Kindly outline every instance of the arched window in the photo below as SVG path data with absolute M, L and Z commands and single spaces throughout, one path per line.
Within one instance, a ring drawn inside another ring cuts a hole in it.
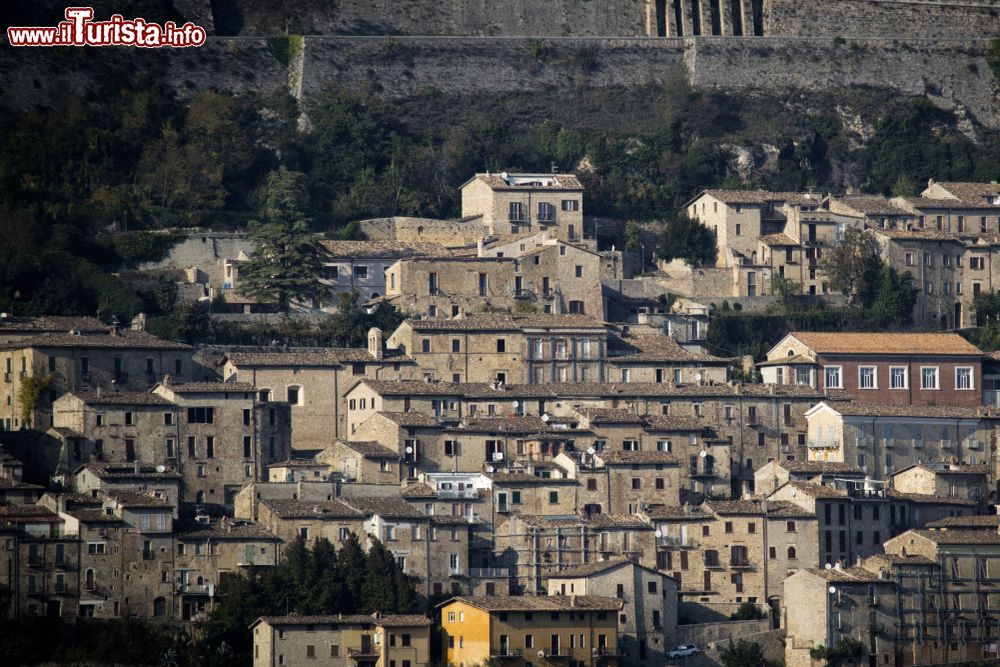
M 154 599 L 153 616 L 159 617 L 166 616 L 166 601 L 164 597 L 158 597 Z
M 95 582 L 95 571 L 91 568 L 87 568 L 85 575 L 85 584 L 84 588 L 88 591 L 92 591 L 96 589 Z
M 205 499 L 205 494 L 203 490 L 199 490 L 196 495 L 196 502 L 200 504 L 200 503 L 204 503 Z
M 787 555 L 788 559 L 796 559 L 796 548 L 793 546 L 789 546 L 787 550 Z

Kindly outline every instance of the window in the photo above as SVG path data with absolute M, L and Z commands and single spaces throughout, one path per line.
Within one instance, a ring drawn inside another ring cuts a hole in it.
M 877 382 L 876 367 L 872 366 L 861 366 L 859 369 L 859 389 L 877 389 Z
M 733 532 L 733 522 L 730 521 L 726 521 L 724 525 L 725 527 L 725 533 L 729 534 Z
M 300 405 L 300 387 L 296 386 L 289 386 L 287 389 L 287 402 L 292 405 Z
M 890 367 L 890 389 L 907 389 L 908 385 L 907 378 L 907 367 Z
M 174 421 L 173 419 L 174 415 L 170 412 L 166 412 L 165 414 L 164 412 L 164 425 L 173 425 Z
M 905 253 L 905 265 L 908 266 L 913 266 L 914 264 L 913 254 L 912 252 L 909 252 Z
M 215 451 L 214 446 L 214 436 L 206 436 L 206 458 L 214 458 Z
M 575 268 L 575 277 L 578 278 L 582 278 L 583 276 L 583 267 L 580 265 L 576 265 Z
M 549 491 L 549 504 L 558 504 L 559 500 L 558 491 Z
M 431 351 L 430 346 L 431 348 L 431 343 L 430 339 L 421 339 L 421 352 L 425 353 L 429 353 Z
M 496 339 L 496 350 L 498 353 L 502 353 L 506 352 L 506 343 L 505 339 Z
M 969 258 L 969 268 L 975 270 L 982 270 L 985 266 L 985 261 L 983 257 L 979 256 L 974 256 Z
M 368 276 L 368 267 L 365 265 L 357 265 L 353 267 L 353 274 L 354 278 L 361 279 L 366 279 Z
M 938 367 L 921 367 L 921 389 L 930 390 L 935 390 L 939 388 L 938 377 L 939 370 Z
M 737 236 L 741 236 L 742 229 L 742 225 L 738 223 L 735 226 L 735 235 Z
M 124 421 L 125 425 L 134 425 L 134 416 L 132 412 L 124 412 Z
M 825 369 L 825 387 L 828 389 L 842 389 L 841 368 L 840 366 L 827 366 Z
M 451 342 L 451 350 L 453 353 L 457 353 L 461 352 L 461 339 L 453 339 Z
M 973 367 L 956 367 L 956 373 L 955 388 L 959 390 L 970 390 L 974 389 L 973 374 Z
M 188 423 L 214 423 L 214 408 L 210 407 L 188 407 Z
M 787 549 L 787 558 L 790 559 L 795 559 L 797 558 L 796 549 L 794 546 L 789 546 Z

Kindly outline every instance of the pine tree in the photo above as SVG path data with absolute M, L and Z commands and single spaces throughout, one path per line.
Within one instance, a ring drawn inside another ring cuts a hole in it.
M 872 312 L 887 322 L 899 327 L 904 327 L 912 324 L 912 317 L 913 309 L 916 304 L 918 291 L 912 284 L 912 275 L 908 272 L 901 275 L 892 267 L 883 261 L 876 283 L 875 295 L 872 304 Z
M 372 538 L 372 545 L 367 554 L 366 575 L 362 589 L 362 608 L 365 613 L 381 612 L 386 613 L 395 613 L 399 608 L 395 587 L 396 581 L 395 572 L 398 568 L 394 555 L 379 540 Z
M 362 606 L 362 590 L 366 575 L 366 562 L 367 558 L 356 535 L 352 532 L 343 544 L 338 555 L 338 568 L 340 577 L 343 583 L 342 602 L 345 609 L 359 610 Z
M 309 300 L 318 297 L 322 288 L 318 281 L 322 271 L 321 251 L 318 237 L 309 230 L 310 221 L 300 206 L 307 198 L 304 174 L 282 168 L 267 177 L 258 220 L 252 221 L 248 228 L 248 237 L 257 244 L 248 262 L 240 268 L 239 291 L 246 296 L 276 303 L 282 312 L 288 312 L 292 299 Z

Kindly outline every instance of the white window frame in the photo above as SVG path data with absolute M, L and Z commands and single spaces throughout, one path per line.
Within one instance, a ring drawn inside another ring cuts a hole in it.
M 842 366 L 826 366 L 824 369 L 824 376 L 825 388 L 830 389 L 843 389 L 843 371 Z M 836 372 L 836 383 L 831 385 L 829 374 L 832 370 Z
M 975 390 L 975 380 L 974 367 L 968 366 L 960 366 L 955 368 L 955 389 L 961 391 L 971 391 Z M 969 375 L 969 386 L 965 387 L 961 387 L 959 384 L 959 371 L 968 371 Z
M 908 367 L 904 366 L 890 366 L 889 371 L 890 384 L 889 386 L 890 390 L 904 390 L 908 389 Z M 901 386 L 893 386 L 893 371 L 903 369 L 903 382 Z
M 921 390 L 940 390 L 940 367 L 936 366 L 921 366 L 921 377 L 920 386 Z M 925 379 L 925 371 L 929 371 L 933 369 L 934 375 L 934 386 L 926 386 Z
M 878 388 L 878 370 L 877 366 L 871 365 L 858 366 L 858 389 L 877 390 Z M 871 369 L 872 373 L 872 386 L 868 387 L 863 386 L 862 377 L 863 379 L 863 372 L 867 369 Z

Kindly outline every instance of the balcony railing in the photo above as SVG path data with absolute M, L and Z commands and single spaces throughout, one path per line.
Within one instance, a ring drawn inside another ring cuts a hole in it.
M 348 653 L 349 657 L 362 658 L 360 657 L 371 658 L 375 658 L 379 657 L 380 653 L 378 646 L 373 644 L 369 646 L 355 647 L 348 647 Z
M 839 444 L 836 440 L 816 438 L 808 441 L 808 448 L 839 448 Z
M 607 657 L 621 657 L 627 655 L 627 651 L 622 647 L 616 647 L 600 646 L 592 649 L 592 656 L 596 658 Z
M 733 568 L 746 569 L 756 567 L 748 559 L 742 558 L 730 558 L 729 566 Z
M 982 392 L 983 400 L 983 404 L 987 406 L 994 406 L 992 407 L 1000 406 L 1000 390 L 985 390 Z
M 710 467 L 706 466 L 701 468 L 694 468 L 690 469 L 690 476 L 695 477 L 711 477 L 715 476 L 715 472 L 714 467 Z
M 501 646 L 491 652 L 491 658 L 517 658 L 521 657 L 523 653 L 522 649 L 510 647 Z
M 673 535 L 662 535 L 656 538 L 656 542 L 657 546 L 679 547 L 695 547 L 699 544 L 694 540 L 688 537 L 677 536 Z
M 558 647 L 549 647 L 544 650 L 544 656 L 547 658 L 567 658 L 571 655 L 569 649 L 565 647 L 560 646 Z
M 950 439 L 941 439 L 939 442 L 939 446 L 942 448 L 949 449 L 955 446 L 955 442 Z
M 444 499 L 478 499 L 479 495 L 478 489 L 474 488 L 467 488 L 463 489 L 437 489 L 437 497 Z
M 470 576 L 474 578 L 489 579 L 496 579 L 509 578 L 509 569 L 496 567 L 492 568 L 470 568 Z

